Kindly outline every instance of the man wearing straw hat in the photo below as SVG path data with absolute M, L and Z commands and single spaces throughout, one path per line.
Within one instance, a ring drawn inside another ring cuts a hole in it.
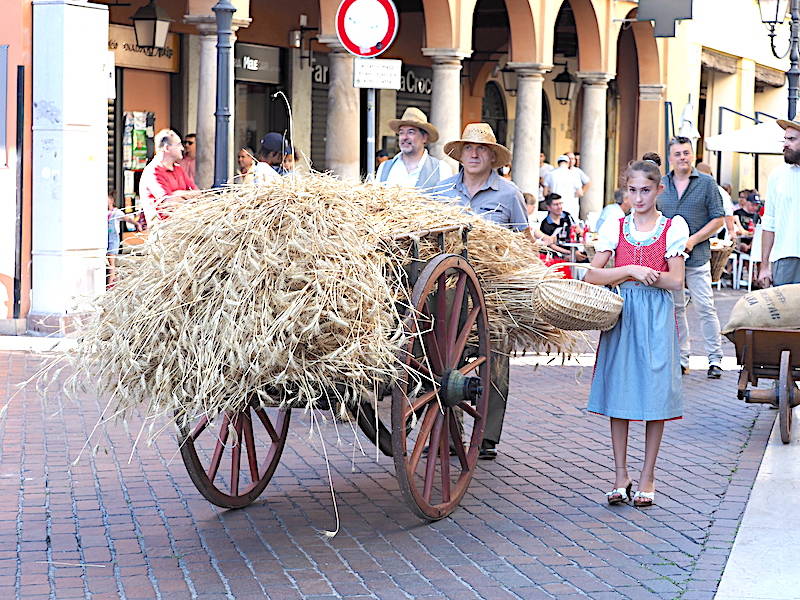
M 436 127 L 429 123 L 425 114 L 418 108 L 408 106 L 400 119 L 389 120 L 388 125 L 398 136 L 400 151 L 395 157 L 380 164 L 376 174 L 376 180 L 381 183 L 399 185 L 408 187 L 429 188 L 452 176 L 452 170 L 448 164 L 431 156 L 426 149 L 427 144 L 436 142 L 440 136 Z
M 800 283 L 800 211 L 798 207 L 800 200 L 800 121 L 777 120 L 777 123 L 785 130 L 783 151 L 785 163 L 771 173 L 768 183 L 767 199 L 762 224 L 762 260 L 759 272 L 759 283 L 763 286 Z
M 490 221 L 522 233 L 532 241 L 540 239 L 546 244 L 552 244 L 554 239 L 530 228 L 523 195 L 517 186 L 501 177 L 497 172 L 498 167 L 511 163 L 511 152 L 504 146 L 498 143 L 490 125 L 486 123 L 471 123 L 466 126 L 460 139 L 448 142 L 444 147 L 444 153 L 460 162 L 463 168 L 458 174 L 442 182 L 436 189 L 437 196 L 443 200 L 452 199 L 472 212 Z M 489 398 L 488 415 L 479 458 L 490 460 L 497 457 L 496 446 L 500 441 L 508 393 L 509 379 L 509 355 L 502 348 L 500 352 L 492 354 L 491 378 L 492 382 Z

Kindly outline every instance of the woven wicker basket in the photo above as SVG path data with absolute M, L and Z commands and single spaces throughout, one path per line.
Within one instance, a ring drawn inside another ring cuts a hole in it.
M 734 248 L 733 245 L 716 249 L 711 249 L 711 273 L 712 283 L 715 283 L 719 281 L 725 268 L 725 266 Z
M 544 321 L 562 330 L 596 330 L 607 331 L 614 327 L 622 311 L 623 299 L 617 294 L 604 287 L 573 279 L 545 278 L 551 266 L 533 290 L 533 307 Z M 552 266 L 563 266 L 567 265 L 591 268 L 587 263 L 559 263 Z

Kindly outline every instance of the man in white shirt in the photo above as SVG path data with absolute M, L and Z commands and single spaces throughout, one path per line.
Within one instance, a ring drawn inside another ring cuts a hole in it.
M 544 152 L 541 152 L 540 155 L 539 178 L 538 197 L 538 201 L 541 202 L 545 199 L 544 189 L 544 179 L 547 174 L 548 173 L 553 170 L 553 166 L 547 162 L 546 156 Z
M 395 157 L 382 163 L 377 170 L 376 179 L 380 183 L 397 185 L 409 187 L 428 188 L 435 186 L 441 181 L 452 177 L 453 171 L 447 163 L 431 156 L 426 149 L 427 144 L 436 142 L 440 136 L 436 127 L 429 123 L 425 114 L 417 108 L 409 107 L 404 112 L 401 118 L 389 120 L 388 125 L 398 136 L 400 151 Z
M 800 122 L 794 121 L 778 120 L 777 123 L 785 130 L 783 151 L 785 164 L 773 171 L 768 182 L 768 192 L 762 224 L 762 260 L 759 273 L 759 283 L 764 287 L 800 283 Z
M 581 192 L 579 197 L 583 197 L 589 189 L 591 180 L 580 167 L 579 162 L 579 156 L 569 151 L 566 155 L 569 159 L 569 170 L 577 179 L 581 188 Z M 579 213 L 575 212 L 576 216 Z
M 567 155 L 560 155 L 557 159 L 557 167 L 546 174 L 544 178 L 544 191 L 545 197 L 552 193 L 559 195 L 561 198 L 564 210 L 573 215 L 578 215 L 580 211 L 579 199 L 582 194 L 582 187 L 575 175 L 569 168 L 569 159 Z

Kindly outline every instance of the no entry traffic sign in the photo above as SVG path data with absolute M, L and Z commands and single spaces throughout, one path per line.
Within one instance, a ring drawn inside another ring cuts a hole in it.
M 397 10 L 392 0 L 343 0 L 337 11 L 336 20 L 336 29 L 339 40 L 348 52 L 360 57 L 375 57 L 386 51 L 393 41 L 397 33 L 399 22 Z

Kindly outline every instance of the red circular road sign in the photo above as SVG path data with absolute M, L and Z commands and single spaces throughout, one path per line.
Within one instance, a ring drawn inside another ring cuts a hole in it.
M 375 57 L 387 50 L 394 40 L 399 26 L 398 12 L 392 0 L 343 0 L 337 11 L 336 20 L 336 29 L 339 40 L 348 52 L 360 57 Z

